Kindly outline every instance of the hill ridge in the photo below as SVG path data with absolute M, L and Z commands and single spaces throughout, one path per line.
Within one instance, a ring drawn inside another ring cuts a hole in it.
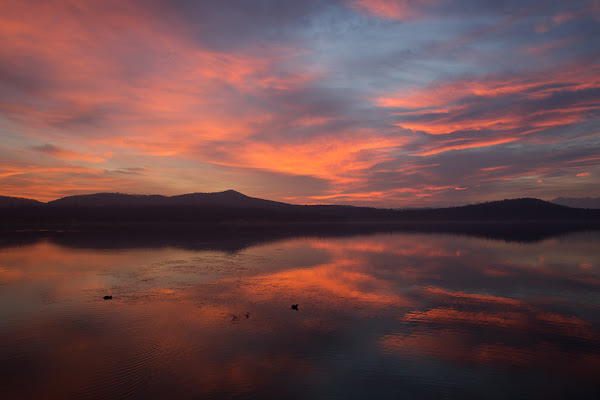
M 53 206 L 72 206 L 93 207 L 116 206 L 179 206 L 183 205 L 192 206 L 218 205 L 225 206 L 267 208 L 274 208 L 287 206 L 292 207 L 292 205 L 275 201 L 251 197 L 231 189 L 219 192 L 196 192 L 170 196 L 156 195 L 127 194 L 115 192 L 104 192 L 92 194 L 78 195 L 69 196 L 47 202 L 46 204 Z
M 579 209 L 551 203 L 540 199 L 530 198 L 508 199 L 454 207 L 419 209 L 396 209 L 361 207 L 337 205 L 295 205 L 246 196 L 233 190 L 223 192 L 203 193 L 191 193 L 173 196 L 105 193 L 71 196 L 45 203 L 33 203 L 19 202 L 23 207 L 0 207 L 0 221 L 27 221 L 31 222 L 58 221 L 80 221 L 110 223 L 130 222 L 141 223 L 162 221 L 167 222 L 213 222 L 236 221 L 271 222 L 337 222 L 368 221 L 392 222 L 429 221 L 480 221 L 587 220 L 600 221 L 600 210 Z

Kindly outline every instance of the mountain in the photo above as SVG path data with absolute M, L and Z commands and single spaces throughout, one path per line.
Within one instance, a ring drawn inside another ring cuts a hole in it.
M 254 223 L 341 222 L 391 222 L 395 223 L 432 222 L 455 223 L 477 221 L 557 221 L 561 220 L 600 221 L 600 210 L 575 208 L 568 207 L 533 198 L 511 199 L 457 207 L 403 210 L 333 205 L 294 205 L 250 197 L 232 190 L 215 193 L 195 193 L 176 196 L 146 195 L 134 195 L 111 193 L 71 196 L 46 203 L 42 203 L 20 198 L 17 206 L 0 208 L 0 221 L 13 223 L 60 224 L 78 222 L 107 224 L 120 223 L 204 223 L 241 221 Z
M 228 190 L 223 192 L 207 193 L 195 193 L 173 196 L 169 197 L 160 195 L 135 195 L 116 193 L 102 193 L 86 195 L 78 195 L 70 196 L 48 202 L 52 206 L 70 206 L 93 207 L 120 206 L 201 206 L 213 205 L 235 207 L 266 208 L 271 208 L 292 207 L 292 205 L 273 201 L 250 197 L 233 190 Z
M 543 200 L 532 198 L 522 198 L 518 199 L 510 199 L 456 207 L 413 210 L 402 211 L 402 214 L 411 218 L 429 220 L 484 220 L 488 221 L 495 220 L 499 221 L 514 220 L 544 220 L 575 219 L 584 218 L 598 214 L 584 210 L 572 208 L 551 203 Z
M 96 194 L 67 196 L 59 199 L 48 202 L 47 204 L 51 206 L 69 206 L 92 207 L 119 206 L 147 206 L 168 205 L 168 197 L 160 195 L 133 195 L 117 193 L 98 193 Z
M 251 197 L 245 195 L 234 190 L 228 190 L 223 192 L 209 193 L 195 193 L 169 197 L 169 203 L 176 205 L 189 205 L 193 206 L 208 205 L 215 205 L 235 207 L 265 208 L 268 209 L 294 207 L 293 205 L 285 203 Z
M 589 198 L 591 197 L 579 198 L 559 197 L 552 200 L 551 199 L 551 203 L 557 204 L 565 206 L 577 208 L 600 209 L 600 198 Z
M 16 197 L 4 196 L 0 196 L 0 207 L 5 207 L 26 206 L 30 206 L 44 204 L 36 200 L 24 198 Z

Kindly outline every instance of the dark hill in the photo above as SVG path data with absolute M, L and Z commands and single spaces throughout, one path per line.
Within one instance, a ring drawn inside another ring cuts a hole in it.
M 280 208 L 293 207 L 292 205 L 284 203 L 247 196 L 234 190 L 228 190 L 223 192 L 209 193 L 195 193 L 169 197 L 169 204 L 194 206 L 207 205 L 215 205 L 237 207 L 266 208 L 268 209 L 275 208 Z
M 532 198 L 521 198 L 489 202 L 458 207 L 402 211 L 403 219 L 448 220 L 463 220 L 467 221 L 474 220 L 498 221 L 515 220 L 549 220 L 598 218 L 600 213 L 589 210 L 577 209 L 559 205 L 538 199 Z
M 292 207 L 291 205 L 268 200 L 250 197 L 233 190 L 228 190 L 223 192 L 207 193 L 194 193 L 168 197 L 160 195 L 135 195 L 116 193 L 102 193 L 86 195 L 80 195 L 70 196 L 49 202 L 48 205 L 53 206 L 69 206 L 92 207 L 121 206 L 138 206 L 142 207 L 153 206 L 202 206 L 213 205 L 233 207 L 270 208 Z
M 44 203 L 42 203 L 36 200 L 24 198 L 16 197 L 4 196 L 0 196 L 0 207 L 6 207 L 25 206 L 29 206 L 40 205 Z
M 196 193 L 170 197 L 158 195 L 133 195 L 114 193 L 103 193 L 67 197 L 47 203 L 40 203 L 33 200 L 10 198 L 14 207 L 0 207 L 0 221 L 11 225 L 22 226 L 30 224 L 47 225 L 83 223 L 88 224 L 161 224 L 233 222 L 256 223 L 308 223 L 367 222 L 406 223 L 437 222 L 448 223 L 482 221 L 557 221 L 561 220 L 600 221 L 600 210 L 592 210 L 566 207 L 541 200 L 529 198 L 506 200 L 449 208 L 403 210 L 331 205 L 316 205 L 308 206 L 294 205 L 250 197 L 232 190 L 215 193 Z
M 98 194 L 80 195 L 68 196 L 63 198 L 48 202 L 48 206 L 70 206 L 93 207 L 120 206 L 148 206 L 167 205 L 168 197 L 159 195 L 133 195 L 117 193 L 96 193 Z

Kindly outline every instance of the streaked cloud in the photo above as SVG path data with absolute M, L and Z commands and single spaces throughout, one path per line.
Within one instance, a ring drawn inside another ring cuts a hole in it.
M 597 2 L 584 0 L 567 3 L 450 1 L 442 0 L 406 1 L 383 0 L 276 2 L 264 0 L 226 2 L 111 1 L 65 2 L 7 1 L 0 6 L 0 120 L 2 167 L 0 192 L 43 199 L 96 191 L 115 191 L 168 194 L 235 189 L 256 196 L 300 203 L 334 202 L 396 207 L 420 204 L 452 204 L 516 196 L 529 189 L 533 197 L 554 198 L 574 189 L 566 176 L 596 169 L 600 110 L 599 66 L 595 38 L 600 32 Z M 590 196 L 600 196 L 588 185 L 577 190 Z M 530 190 L 528 182 L 545 181 Z M 139 167 L 144 173 L 126 173 Z
M 49 155 L 62 160 L 84 161 L 93 163 L 97 163 L 105 161 L 107 156 L 109 157 L 110 153 L 105 155 L 105 157 L 94 156 L 90 156 L 74 150 L 68 149 L 63 148 L 49 144 L 44 144 L 46 145 L 35 146 L 31 149 Z
M 349 3 L 351 7 L 360 12 L 364 12 L 369 13 L 381 18 L 399 20 L 413 20 L 419 18 L 424 18 L 427 14 L 427 9 L 446 0 L 419 0 L 415 1 L 407 0 L 354 0 Z

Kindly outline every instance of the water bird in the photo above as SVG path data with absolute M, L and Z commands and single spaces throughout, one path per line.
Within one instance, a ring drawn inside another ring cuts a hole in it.
M 105 300 L 113 299 L 112 298 L 112 296 L 107 295 L 102 298 Z
M 298 310 L 298 304 L 294 304 L 290 306 L 292 307 L 291 308 L 295 310 Z

